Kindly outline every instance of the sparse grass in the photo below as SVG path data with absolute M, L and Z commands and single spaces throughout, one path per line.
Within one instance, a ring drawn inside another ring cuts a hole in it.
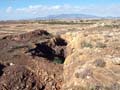
M 53 61 L 54 63 L 63 64 L 64 62 L 64 60 L 58 57 L 54 57 Z
M 85 48 L 94 48 L 92 47 L 99 48 L 106 48 L 107 47 L 106 44 L 99 42 L 95 43 L 97 44 L 93 46 L 90 42 L 85 42 L 85 41 L 81 43 L 81 47 L 83 48 L 87 47 Z
M 114 28 L 119 28 L 120 25 L 106 25 L 103 27 Z
M 30 46 L 26 45 L 17 45 L 13 47 L 9 50 L 9 52 L 13 52 L 15 50 L 25 48 L 30 48 Z
M 89 22 L 84 22 L 83 20 L 81 21 L 82 20 L 78 21 L 63 21 L 55 20 L 51 20 L 49 21 L 37 21 L 39 25 L 40 24 L 53 24 L 51 25 L 57 24 L 64 25 L 68 25 L 81 24 L 90 25 L 95 23 Z
M 90 43 L 84 41 L 84 42 L 81 43 L 81 47 L 84 48 L 85 47 L 89 48 L 93 48 L 93 45 Z
M 19 46 L 19 45 L 12 48 L 13 49 L 19 49 L 29 47 L 27 45 L 23 45 Z
M 99 42 L 96 44 L 96 48 L 105 48 L 106 46 L 106 44 Z
M 66 25 L 73 24 L 78 24 L 80 23 L 76 23 L 71 21 L 72 22 L 60 21 L 40 21 L 37 23 L 42 24 L 53 24 L 51 25 L 58 24 L 63 24 L 61 25 L 68 24 Z

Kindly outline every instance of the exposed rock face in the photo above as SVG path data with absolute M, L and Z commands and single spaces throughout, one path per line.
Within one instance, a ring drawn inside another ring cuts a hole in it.
M 120 65 L 119 61 L 120 55 L 120 51 L 119 44 L 117 47 L 118 49 L 116 49 L 116 47 L 115 41 L 116 39 L 119 43 L 120 42 L 119 37 L 119 35 L 114 36 L 114 33 L 112 37 L 107 36 L 104 32 L 100 34 L 98 34 L 98 32 L 91 33 L 85 32 L 74 32 L 70 33 L 70 32 L 63 35 L 61 36 L 66 39 L 67 39 L 68 43 L 67 48 L 67 56 L 64 63 L 64 72 L 63 74 L 64 78 L 63 89 L 61 90 L 119 90 L 120 88 Z

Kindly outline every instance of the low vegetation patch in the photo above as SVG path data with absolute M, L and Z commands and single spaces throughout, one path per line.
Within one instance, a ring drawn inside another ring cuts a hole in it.
M 106 44 L 99 42 L 98 42 L 96 46 L 98 48 L 105 48 L 106 46 Z
M 81 43 L 81 47 L 84 48 L 85 47 L 89 48 L 93 48 L 93 45 L 91 43 L 87 42 L 85 42 L 85 41 Z

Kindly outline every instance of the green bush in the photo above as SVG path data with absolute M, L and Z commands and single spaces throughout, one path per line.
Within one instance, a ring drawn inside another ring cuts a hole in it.
M 53 61 L 54 63 L 63 64 L 64 62 L 64 60 L 58 57 L 54 57 Z

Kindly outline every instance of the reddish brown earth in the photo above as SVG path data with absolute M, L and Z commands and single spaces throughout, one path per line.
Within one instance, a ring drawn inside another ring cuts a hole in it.
M 18 35 L 14 35 L 6 36 L 1 39 L 0 40 L 0 84 L 0 90 L 60 90 L 62 85 L 63 79 L 62 72 L 63 74 L 63 67 L 62 63 L 64 62 L 65 54 L 65 47 L 67 44 L 64 40 L 59 37 L 56 37 L 43 30 L 37 30 L 27 33 Z

